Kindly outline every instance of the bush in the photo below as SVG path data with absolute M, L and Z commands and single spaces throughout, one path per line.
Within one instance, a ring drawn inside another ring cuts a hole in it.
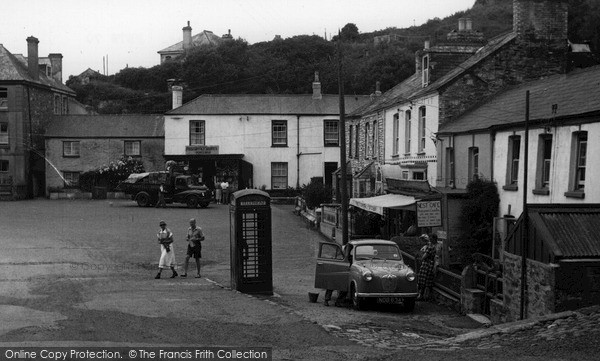
M 465 231 L 459 240 L 457 246 L 457 256 L 459 261 L 465 266 L 473 262 L 472 253 L 479 253 L 491 255 L 493 226 L 493 218 L 497 216 L 500 202 L 497 187 L 495 183 L 483 180 L 475 180 L 467 185 L 467 190 L 468 198 L 463 204 L 461 218 L 461 222 Z
M 326 186 L 319 182 L 312 182 L 308 185 L 303 187 L 302 191 L 302 195 L 306 202 L 306 206 L 310 209 L 314 209 L 318 207 L 324 203 L 330 203 L 332 200 L 332 195 L 331 188 Z
M 79 188 L 84 191 L 89 192 L 93 191 L 93 188 L 97 186 L 106 187 L 108 191 L 113 191 L 119 183 L 126 179 L 131 173 L 144 173 L 144 168 L 143 164 L 140 160 L 129 157 L 123 157 L 119 160 L 115 161 L 91 171 L 85 172 L 80 175 L 79 182 Z

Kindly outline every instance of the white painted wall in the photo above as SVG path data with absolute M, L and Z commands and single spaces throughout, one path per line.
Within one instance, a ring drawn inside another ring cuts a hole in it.
M 206 145 L 219 145 L 219 154 L 244 154 L 244 160 L 252 164 L 254 176 L 253 183 L 257 188 L 266 185 L 267 189 L 271 189 L 271 162 L 288 162 L 288 186 L 296 187 L 298 179 L 300 185 L 309 184 L 311 177 L 324 177 L 324 162 L 337 162 L 339 167 L 340 147 L 324 147 L 324 120 L 339 120 L 337 116 L 300 116 L 299 123 L 300 146 L 298 149 L 298 119 L 296 115 L 287 115 L 283 116 L 275 115 L 230 115 L 170 116 L 166 115 L 165 120 L 165 155 L 184 155 L 186 147 L 189 143 L 189 125 L 191 120 L 205 120 L 206 141 Z M 272 120 L 287 120 L 288 147 L 272 147 L 272 134 L 271 130 Z M 297 153 L 301 153 L 299 178 L 297 169 L 298 161 Z
M 529 136 L 529 150 L 527 196 L 527 203 L 600 203 L 600 141 L 600 122 L 571 126 L 561 126 L 549 128 L 553 138 L 552 161 L 550 173 L 550 193 L 546 195 L 536 195 L 532 193 L 536 180 L 536 171 L 539 135 L 545 131 L 539 128 L 530 129 Z M 517 217 L 521 214 L 523 201 L 524 153 L 524 130 L 514 132 L 514 135 L 521 135 L 521 144 L 518 187 L 518 191 L 508 191 L 501 189 L 505 182 L 507 167 L 508 137 L 512 135 L 513 131 L 505 131 L 497 133 L 494 145 L 494 174 L 498 183 L 500 198 L 500 215 L 507 214 L 509 205 L 511 206 L 511 214 Z M 580 130 L 588 132 L 585 199 L 578 199 L 565 196 L 565 192 L 569 191 L 569 181 L 571 169 L 571 159 L 572 133 Z
M 432 136 L 438 131 L 439 121 L 439 97 L 436 93 L 417 100 L 412 103 L 407 103 L 398 104 L 385 110 L 385 151 L 384 155 L 385 163 L 392 164 L 401 164 L 404 162 L 420 155 L 429 158 L 434 158 L 427 162 L 427 179 L 431 185 L 435 185 L 437 177 L 437 152 L 435 143 L 432 140 Z M 419 113 L 419 109 L 422 105 L 426 107 L 426 126 L 425 137 L 426 139 L 424 151 L 421 155 L 418 151 L 418 145 L 419 123 L 418 119 Z M 411 146 L 410 153 L 405 153 L 405 111 L 411 109 Z M 400 114 L 399 139 L 399 151 L 397 155 L 393 154 L 393 143 L 394 139 L 393 124 L 393 116 L 399 112 Z

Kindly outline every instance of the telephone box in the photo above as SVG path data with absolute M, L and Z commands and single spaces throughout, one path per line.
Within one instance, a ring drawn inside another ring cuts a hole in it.
M 272 238 L 270 196 L 265 192 L 253 189 L 244 189 L 231 194 L 230 207 L 230 243 L 231 287 L 243 293 L 256 294 L 273 294 L 272 275 Z

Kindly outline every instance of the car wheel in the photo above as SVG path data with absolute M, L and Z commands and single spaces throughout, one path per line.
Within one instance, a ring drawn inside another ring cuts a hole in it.
M 408 312 L 412 312 L 413 311 L 415 307 L 415 303 L 416 299 L 414 298 L 404 298 L 403 301 L 403 307 L 404 311 Z
M 186 202 L 188 207 L 191 208 L 196 208 L 198 204 L 198 198 L 195 196 L 191 196 L 187 198 Z
M 149 206 L 150 202 L 150 198 L 149 194 L 145 193 L 146 192 L 141 192 L 136 196 L 136 200 L 139 207 L 145 207 Z
M 358 296 L 358 292 L 357 289 L 353 283 L 351 286 L 351 292 L 350 294 L 352 302 L 353 307 L 357 310 L 363 310 L 365 307 L 365 300 L 362 298 Z

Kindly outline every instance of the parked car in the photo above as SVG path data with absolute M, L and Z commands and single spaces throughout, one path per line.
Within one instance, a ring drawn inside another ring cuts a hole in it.
M 350 241 L 344 248 L 337 243 L 325 242 L 320 243 L 318 252 L 315 276 L 315 288 L 347 291 L 354 307 L 362 310 L 370 300 L 382 304 L 402 304 L 405 310 L 410 311 L 414 309 L 416 299 L 418 295 L 416 275 L 412 269 L 404 263 L 400 250 L 396 243 L 387 240 L 371 239 Z
M 211 202 L 213 198 L 211 190 L 204 185 L 197 182 L 197 179 L 189 175 L 165 172 L 151 172 L 147 173 L 136 173 L 132 174 L 124 181 L 119 184 L 117 188 L 130 196 L 140 207 L 151 206 L 157 203 L 160 186 L 163 183 L 165 190 L 165 199 L 166 203 L 183 203 L 192 208 L 199 206 L 203 208 L 207 207 Z

